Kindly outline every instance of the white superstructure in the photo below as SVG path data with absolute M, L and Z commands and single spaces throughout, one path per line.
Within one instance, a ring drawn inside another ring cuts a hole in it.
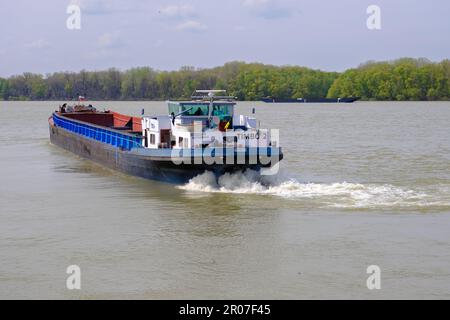
M 260 129 L 257 120 L 253 117 L 242 115 L 236 115 L 234 111 L 236 104 L 233 97 L 215 95 L 225 90 L 197 90 L 191 101 L 168 101 L 169 115 L 161 116 L 142 116 L 143 144 L 144 148 L 176 148 L 180 149 L 201 148 L 207 146 L 236 146 L 240 148 L 269 146 L 270 139 L 268 130 Z

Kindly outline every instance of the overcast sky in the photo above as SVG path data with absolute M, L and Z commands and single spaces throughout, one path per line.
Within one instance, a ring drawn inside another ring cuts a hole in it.
M 0 0 L 0 28 L 1 32 L 0 51 L 0 76 L 8 76 L 26 71 L 44 73 L 59 71 L 99 70 L 114 67 L 122 69 L 138 66 L 149 66 L 161 70 L 175 70 L 182 66 L 208 67 L 221 65 L 234 60 L 281 65 L 298 65 L 333 71 L 341 71 L 369 60 L 388 60 L 406 56 L 427 58 L 436 61 L 450 57 L 450 0 L 296 0 L 208 0 L 178 1 L 166 0 Z M 70 15 L 65 12 L 69 4 L 78 4 L 81 9 L 81 30 L 69 30 L 65 24 Z M 366 25 L 368 5 L 377 4 L 381 9 L 381 30 L 369 30 Z

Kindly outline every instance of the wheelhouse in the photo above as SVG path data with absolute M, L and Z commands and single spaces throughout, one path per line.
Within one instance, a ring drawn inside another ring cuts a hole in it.
M 219 120 L 224 121 L 232 121 L 234 115 L 234 111 L 235 103 L 228 101 L 217 101 L 212 103 L 208 102 L 197 101 L 187 102 L 179 102 L 169 101 L 168 103 L 169 115 L 177 117 L 177 116 L 192 117 L 194 116 L 199 117 L 218 117 Z
M 208 142 L 212 134 L 219 133 L 225 133 L 229 136 L 244 131 L 248 133 L 256 130 L 256 119 L 254 118 L 235 114 L 235 110 L 236 102 L 234 97 L 226 96 L 216 96 L 216 93 L 225 92 L 222 90 L 197 90 L 193 96 L 191 101 L 167 101 L 168 105 L 168 115 L 164 116 L 142 117 L 142 134 L 144 137 L 144 147 L 151 148 L 202 148 L 202 145 L 194 145 L 194 138 L 195 125 L 201 124 L 201 132 Z

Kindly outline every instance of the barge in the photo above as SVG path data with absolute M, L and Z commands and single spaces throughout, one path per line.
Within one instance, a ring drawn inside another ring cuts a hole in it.
M 360 99 L 360 97 L 353 97 L 333 98 L 301 98 L 293 99 L 295 98 L 289 99 L 281 99 L 274 97 L 265 97 L 261 99 L 262 102 L 271 103 L 352 103 Z
M 80 104 L 72 107 L 65 104 L 52 114 L 49 120 L 49 130 L 51 143 L 107 167 L 135 176 L 174 183 L 183 183 L 208 170 L 219 176 L 225 173 L 250 169 L 258 171 L 262 174 L 275 174 L 283 155 L 279 142 L 277 130 L 261 129 L 256 118 L 234 114 L 236 103 L 233 97 L 216 95 L 224 90 L 197 90 L 190 101 L 168 101 L 168 115 L 135 117 L 108 110 L 98 111 L 90 105 Z

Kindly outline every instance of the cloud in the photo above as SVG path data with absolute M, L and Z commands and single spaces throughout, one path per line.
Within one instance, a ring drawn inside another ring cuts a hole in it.
M 189 20 L 189 21 L 184 22 L 176 26 L 175 29 L 179 31 L 202 32 L 208 29 L 207 26 L 197 21 L 193 20 Z
M 266 4 L 271 1 L 269 0 L 244 0 L 243 5 L 244 3 L 244 6 L 254 7 L 255 6 L 261 6 Z
M 293 4 L 289 4 L 288 1 L 261 0 L 243 0 L 243 6 L 247 8 L 250 12 L 257 16 L 267 19 L 278 19 L 287 18 L 298 12 L 293 6 Z
M 105 14 L 113 12 L 114 6 L 113 1 L 99 0 L 71 0 L 71 4 L 79 6 L 81 10 L 82 14 L 89 14 L 94 15 L 101 14 Z
M 169 5 L 159 9 L 158 13 L 165 17 L 172 18 L 182 18 L 191 17 L 195 16 L 195 11 L 193 6 L 189 5 Z
M 158 48 L 162 47 L 164 43 L 161 39 L 156 40 L 153 44 L 153 47 Z
M 97 44 L 99 48 L 106 49 L 115 48 L 123 46 L 123 42 L 118 31 L 113 33 L 106 33 L 99 36 L 97 40 Z
M 50 43 L 44 39 L 40 38 L 42 39 L 39 39 L 27 44 L 25 44 L 25 48 L 26 47 L 30 49 L 42 49 L 46 48 L 50 46 Z
M 121 33 L 117 31 L 118 32 L 106 33 L 102 34 L 97 37 L 95 45 L 91 50 L 85 50 L 82 55 L 83 58 L 89 60 L 95 60 L 108 59 L 115 55 L 119 51 L 114 49 L 123 47 L 125 45 L 121 37 Z
M 244 31 L 248 29 L 248 27 L 240 25 L 237 25 L 232 28 L 236 31 Z
M 172 24 L 173 20 L 180 21 L 172 30 L 193 32 L 197 33 L 202 32 L 208 29 L 206 25 L 202 23 L 197 20 L 194 20 L 198 15 L 195 9 L 192 5 L 184 4 L 178 5 L 170 5 L 160 8 L 158 12 L 161 17 L 168 19 Z
M 95 15 L 111 14 L 111 13 L 128 11 L 136 9 L 139 4 L 140 4 L 141 0 L 129 0 L 125 1 L 119 0 L 71 0 L 71 4 L 77 5 L 80 7 L 82 14 Z

